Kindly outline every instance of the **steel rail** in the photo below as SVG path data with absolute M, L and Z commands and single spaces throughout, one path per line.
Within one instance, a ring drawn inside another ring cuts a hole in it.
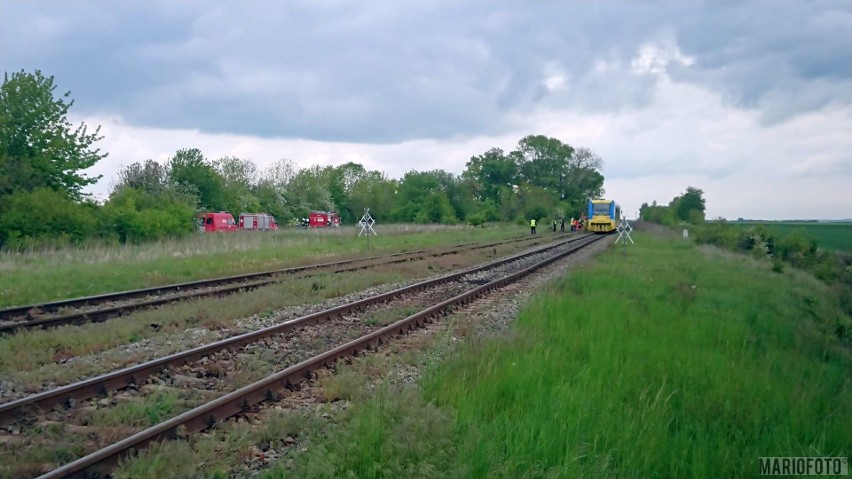
M 278 399 L 282 391 L 289 389 L 313 376 L 314 371 L 332 365 L 339 359 L 355 355 L 364 350 L 376 348 L 388 339 L 416 328 L 450 312 L 457 306 L 464 306 L 492 291 L 512 283 L 604 237 L 594 236 L 570 249 L 559 253 L 524 269 L 465 292 L 355 340 L 346 343 L 195 408 L 76 460 L 39 477 L 38 479 L 53 479 L 75 477 L 83 477 L 91 468 L 110 466 L 128 451 L 144 448 L 151 442 L 172 439 L 209 428 L 215 424 L 234 415 L 248 411 L 253 405 L 265 401 Z
M 122 389 L 138 383 L 143 379 L 171 366 L 179 366 L 199 360 L 205 356 L 227 349 L 237 348 L 260 340 L 267 337 L 336 317 L 358 310 L 362 310 L 369 305 L 385 302 L 408 293 L 424 290 L 445 283 L 453 281 L 466 275 L 489 269 L 529 256 L 582 240 L 589 236 L 580 236 L 552 243 L 545 246 L 429 280 L 419 282 L 409 286 L 286 321 L 272 326 L 231 337 L 104 374 L 5 403 L 0 404 L 0 424 L 21 416 L 29 410 L 47 410 L 59 406 L 69 407 L 73 402 L 105 394 L 112 390 Z
M 0 325 L 0 334 L 13 334 L 23 330 L 44 329 L 66 325 L 77 325 L 93 322 L 100 322 L 136 311 L 164 304 L 206 296 L 221 296 L 264 286 L 281 281 L 288 275 L 306 271 L 329 270 L 334 274 L 384 265 L 414 261 L 427 257 L 439 257 L 456 253 L 464 249 L 473 250 L 524 241 L 531 238 L 527 237 L 483 244 L 473 243 L 451 246 L 453 249 L 430 252 L 426 250 L 417 250 L 381 256 L 377 256 L 295 267 L 266 272 L 255 273 L 148 288 L 65 300 L 37 305 L 19 306 L 0 310 L 0 321 L 8 321 Z M 171 296 L 151 299 L 139 302 L 22 321 L 9 321 L 9 318 L 21 317 L 36 309 L 42 312 L 56 311 L 64 307 L 79 307 L 96 305 L 104 302 L 124 300 L 145 296 L 171 294 Z M 379 263 L 369 263 L 364 265 L 345 267 L 354 263 L 373 261 L 385 260 Z M 192 291 L 180 293 L 184 288 Z M 394 259 L 402 256 L 407 256 L 401 259 Z M 212 289 L 198 289 L 207 287 Z

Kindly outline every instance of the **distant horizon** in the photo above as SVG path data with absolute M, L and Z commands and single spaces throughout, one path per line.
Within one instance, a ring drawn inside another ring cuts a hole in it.
M 734 219 L 726 218 L 722 218 L 726 221 L 731 222 L 807 222 L 814 223 L 812 222 L 835 223 L 852 223 L 852 218 L 834 219 L 770 219 L 748 218 L 738 218 Z M 705 220 L 708 222 L 713 222 L 717 220 L 715 218 Z

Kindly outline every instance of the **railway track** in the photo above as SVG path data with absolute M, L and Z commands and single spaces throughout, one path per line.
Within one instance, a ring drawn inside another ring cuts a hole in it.
M 461 244 L 433 251 L 418 250 L 386 255 L 324 263 L 204 280 L 84 297 L 0 309 L 0 334 L 14 334 L 21 331 L 35 329 L 45 329 L 67 325 L 77 325 L 93 322 L 100 322 L 141 310 L 181 301 L 209 296 L 223 296 L 272 284 L 288 277 L 307 277 L 318 272 L 341 273 L 380 266 L 454 254 L 464 251 L 481 249 L 522 242 L 537 244 L 545 240 L 541 237 L 526 236 L 497 242 Z
M 279 325 L 146 363 L 0 406 L 0 418 L 9 419 L 34 408 L 44 409 L 103 394 L 107 391 L 137 383 L 144 377 L 168 367 L 177 368 L 202 358 L 211 357 L 219 351 L 228 350 L 323 321 L 339 320 L 348 315 L 357 314 L 372 305 L 387 307 L 386 303 L 411 294 L 419 294 L 450 282 L 465 283 L 464 289 L 457 286 L 447 289 L 452 298 L 436 301 L 433 296 L 418 306 L 418 312 L 388 326 L 379 328 L 337 347 L 326 350 L 259 381 L 213 400 L 151 428 L 140 431 L 125 439 L 51 472 L 42 477 L 75 477 L 96 464 L 108 464 L 129 449 L 138 449 L 151 441 L 175 437 L 178 431 L 198 431 L 266 399 L 274 399 L 279 392 L 311 376 L 311 372 L 332 362 L 339 358 L 379 344 L 387 338 L 414 327 L 461 304 L 465 304 L 495 289 L 513 282 L 558 259 L 581 249 L 601 237 L 580 237 L 550 245 L 404 288 L 283 323 Z M 503 265 L 515 265 L 526 258 L 536 263 L 509 274 L 486 273 Z

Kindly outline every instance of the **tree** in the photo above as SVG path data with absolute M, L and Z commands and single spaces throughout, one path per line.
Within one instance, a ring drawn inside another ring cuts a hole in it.
M 443 170 L 437 170 L 421 172 L 412 170 L 406 173 L 400 182 L 391 216 L 397 221 L 410 222 L 414 221 L 423 222 L 437 222 L 450 223 L 462 218 L 472 206 L 472 199 L 458 180 L 454 175 Z M 443 206 L 450 206 L 449 211 Z M 426 210 L 426 214 L 420 214 Z
M 184 235 L 191 232 L 195 229 L 194 214 L 198 200 L 194 188 L 182 188 L 170 180 L 170 170 L 166 167 L 150 159 L 142 163 L 134 163 L 119 172 L 118 181 L 101 211 L 100 236 L 116 239 L 121 243 Z
M 224 180 L 216 168 L 207 161 L 198 148 L 178 150 L 170 160 L 168 165 L 171 181 L 187 193 L 195 193 L 198 198 L 199 209 L 218 211 L 227 208 L 227 195 L 224 184 Z
M 229 211 L 236 215 L 242 212 L 255 212 L 259 210 L 259 201 L 253 190 L 258 181 L 257 167 L 252 161 L 233 157 L 224 157 L 214 162 L 214 167 L 221 177 L 224 191 L 223 196 L 225 200 L 224 210 Z
M 113 188 L 113 192 L 126 187 L 132 188 L 154 194 L 160 193 L 168 188 L 170 184 L 168 168 L 151 159 L 147 159 L 144 163 L 137 162 L 132 164 L 121 170 L 118 174 L 118 179 Z
M 522 178 L 532 185 L 546 189 L 558 194 L 562 200 L 566 197 L 566 181 L 570 172 L 570 161 L 574 152 L 573 148 L 557 139 L 547 137 L 543 135 L 529 135 L 519 141 L 517 152 L 520 156 L 519 166 Z
M 362 217 L 365 208 L 370 208 L 371 215 L 378 221 L 390 218 L 390 213 L 393 207 L 398 184 L 396 180 L 388 178 L 382 173 L 378 171 L 370 171 L 353 185 L 349 198 L 349 208 L 355 216 L 356 221 Z
M 318 166 L 314 166 L 309 168 L 299 170 L 286 187 L 285 198 L 295 214 L 299 217 L 306 217 L 311 210 L 318 210 L 326 211 L 334 209 L 334 203 L 330 192 L 327 186 L 327 182 L 322 168 Z
M 466 164 L 466 168 L 462 175 L 463 179 L 470 180 L 474 186 L 473 192 L 475 200 L 482 201 L 487 200 L 498 201 L 500 187 L 511 187 L 517 183 L 518 171 L 518 166 L 514 159 L 504 154 L 503 150 L 499 148 L 492 148 L 481 155 L 472 157 Z
M 22 71 L 4 75 L 4 81 L 0 89 L 0 172 L 0 196 L 11 194 L 15 191 L 33 191 L 40 188 L 49 188 L 75 200 L 81 199 L 81 187 L 97 182 L 100 177 L 87 178 L 81 171 L 91 167 L 108 155 L 92 146 L 103 137 L 99 136 L 100 126 L 91 134 L 83 122 L 75 129 L 67 119 L 66 115 L 74 102 L 66 99 L 71 95 L 67 92 L 56 99 L 54 92 L 56 88 L 53 77 L 46 77 L 37 69 L 33 74 Z
M 680 221 L 687 221 L 693 223 L 703 223 L 705 216 L 705 201 L 703 197 L 703 192 L 701 189 L 689 186 L 684 194 L 674 199 L 670 206 Z

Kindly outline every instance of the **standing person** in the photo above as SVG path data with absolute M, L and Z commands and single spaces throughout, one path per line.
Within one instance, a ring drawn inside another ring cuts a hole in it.
M 560 232 L 565 232 L 565 218 L 563 217 L 564 218 L 560 218 Z
M 552 228 L 553 232 L 556 232 L 556 228 L 557 222 L 555 218 L 552 221 Z
M 531 219 L 530 225 L 531 229 L 531 234 L 534 235 L 536 234 L 536 221 L 535 219 Z

